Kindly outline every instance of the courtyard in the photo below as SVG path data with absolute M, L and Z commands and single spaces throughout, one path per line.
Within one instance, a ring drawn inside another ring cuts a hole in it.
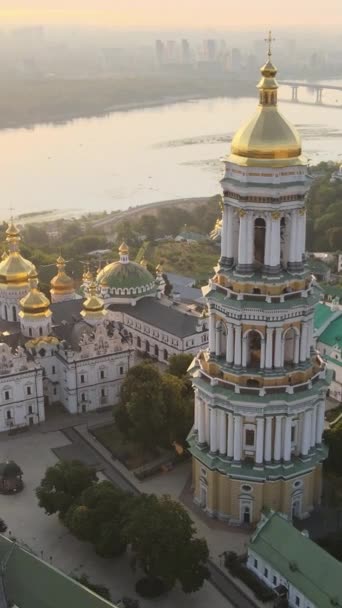
M 62 431 L 42 426 L 16 436 L 0 436 L 0 450 L 1 460 L 14 459 L 23 469 L 24 490 L 18 495 L 3 496 L 1 502 L 2 507 L 0 515 L 5 521 L 8 527 L 7 533 L 36 554 L 71 576 L 86 573 L 91 581 L 104 585 L 109 588 L 114 603 L 124 596 L 135 597 L 134 585 L 138 577 L 132 571 L 129 564 L 129 554 L 117 559 L 104 559 L 97 556 L 90 545 L 81 542 L 74 538 L 55 516 L 48 516 L 38 507 L 35 491 L 45 473 L 46 468 L 56 463 L 58 458 L 55 452 L 70 447 L 71 443 Z M 208 582 L 198 593 L 186 595 L 179 589 L 175 589 L 169 594 L 156 600 L 139 600 L 142 608 L 154 605 L 163 608 L 170 608 L 176 605 L 186 608 L 203 608 L 210 605 L 216 608 L 229 608 L 233 605 Z M 220 524 L 209 528 L 202 519 L 191 512 L 191 516 L 195 521 L 199 535 L 206 535 L 213 559 L 218 562 L 220 552 L 226 549 L 236 550 L 247 541 L 246 535 L 233 532 L 223 532 Z M 168 493 L 177 498 L 189 475 L 189 469 L 187 464 L 165 475 L 160 475 L 143 484 L 142 492 Z M 105 477 L 99 471 L 99 477 Z

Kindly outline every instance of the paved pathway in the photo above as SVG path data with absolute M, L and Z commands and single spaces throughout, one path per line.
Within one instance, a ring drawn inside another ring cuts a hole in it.
M 80 426 L 76 428 L 69 428 L 62 431 L 66 436 L 74 445 L 77 452 L 76 457 L 85 462 L 89 463 L 90 454 L 92 454 L 94 465 L 101 463 L 101 472 L 105 474 L 113 483 L 123 489 L 136 495 L 140 494 L 141 490 L 120 471 L 117 467 L 117 461 L 111 463 L 103 452 L 103 446 L 96 444 L 96 440 L 88 433 L 86 428 Z M 209 566 L 211 577 L 210 582 L 237 608 L 254 608 L 260 604 L 253 600 L 241 588 L 216 565 L 211 558 Z

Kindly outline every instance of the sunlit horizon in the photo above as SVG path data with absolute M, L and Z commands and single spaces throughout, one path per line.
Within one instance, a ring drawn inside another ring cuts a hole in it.
M 270 0 L 247 0 L 239 6 L 228 0 L 202 0 L 199 7 L 199 0 L 175 0 L 167 6 L 159 0 L 106 0 L 102 0 L 100 9 L 96 8 L 97 2 L 93 0 L 60 0 L 57 9 L 55 0 L 29 0 L 25 2 L 13 0 L 11 9 L 0 9 L 0 25 L 23 25 L 44 24 L 113 27 L 120 29 L 208 29 L 212 28 L 222 30 L 250 29 L 287 28 L 336 28 L 342 26 L 342 5 L 340 0 L 326 0 L 323 12 L 320 4 L 305 0 L 300 3 L 294 0 L 289 0 L 285 3 L 276 3 Z

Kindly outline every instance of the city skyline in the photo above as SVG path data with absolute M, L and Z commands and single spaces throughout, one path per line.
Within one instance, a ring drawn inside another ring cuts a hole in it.
M 327 0 L 323 13 L 319 4 L 313 4 L 308 0 L 303 0 L 299 6 L 294 0 L 290 0 L 285 4 L 277 4 L 275 9 L 274 3 L 269 0 L 260 0 L 257 4 L 252 0 L 248 0 L 241 6 L 222 0 L 202 1 L 200 9 L 196 0 L 188 0 L 184 3 L 176 0 L 167 7 L 158 0 L 130 0 L 129 7 L 126 0 L 103 0 L 101 10 L 94 0 L 61 0 L 57 4 L 56 0 L 32 0 L 27 2 L 13 1 L 11 9 L 0 7 L 0 25 L 27 24 L 39 23 L 108 26 L 121 28 L 153 29 L 182 28 L 201 29 L 206 28 L 233 29 L 302 27 L 306 28 L 337 27 L 342 24 L 342 8 L 339 0 Z

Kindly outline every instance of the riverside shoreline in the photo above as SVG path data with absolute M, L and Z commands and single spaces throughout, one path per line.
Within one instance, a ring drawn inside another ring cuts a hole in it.
M 163 207 L 174 206 L 180 208 L 185 206 L 189 207 L 206 202 L 212 196 L 205 196 L 203 197 L 194 197 L 171 199 L 138 205 L 124 210 L 114 210 L 105 214 L 103 217 L 99 218 L 97 213 L 89 213 L 85 210 L 63 210 L 63 212 L 59 212 L 55 209 L 50 211 L 44 210 L 40 213 L 24 214 L 18 217 L 17 221 L 19 225 L 32 224 L 43 224 L 47 222 L 52 222 L 60 220 L 58 219 L 76 220 L 84 216 L 91 222 L 94 228 L 108 225 L 112 226 L 118 222 L 133 216 L 137 217 L 147 212 L 150 213 Z M 9 218 L 2 217 L 0 221 L 7 221 Z M 95 217 L 92 223 L 92 216 Z

